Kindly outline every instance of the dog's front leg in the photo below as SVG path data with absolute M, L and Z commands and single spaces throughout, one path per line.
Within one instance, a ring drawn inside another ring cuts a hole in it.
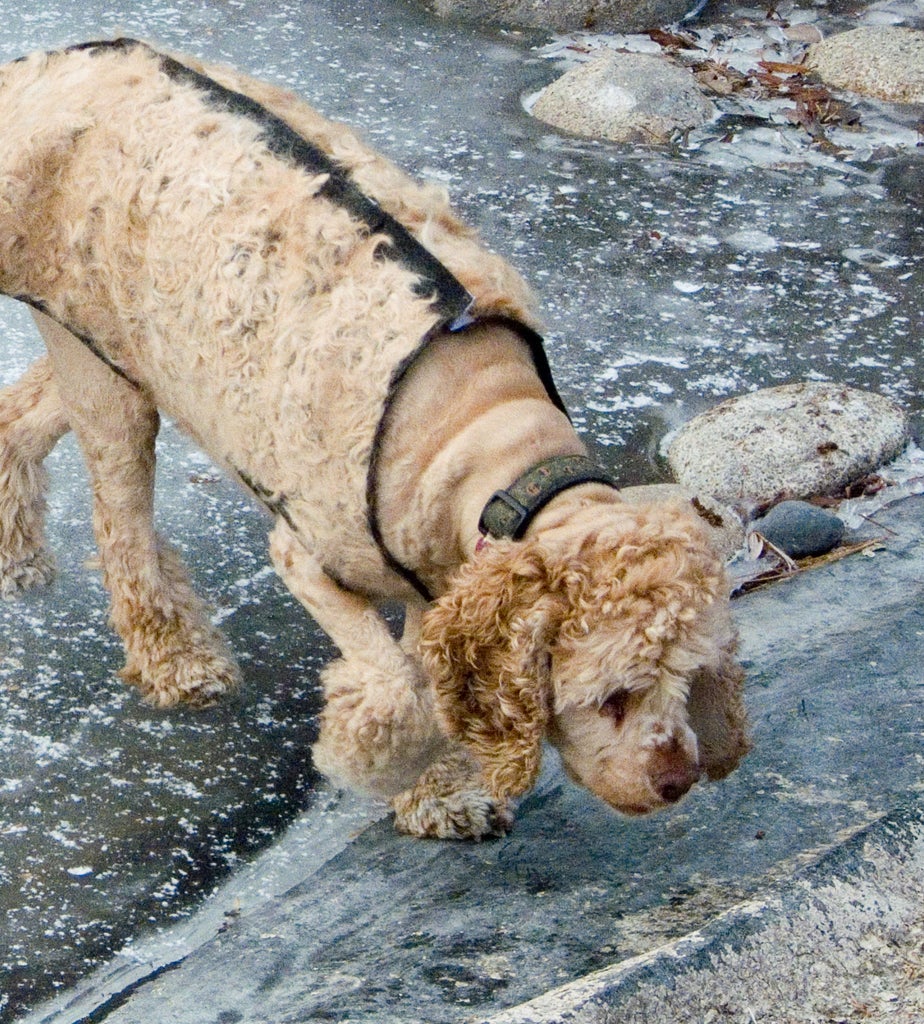
M 321 772 L 356 789 L 387 799 L 410 786 L 448 745 L 436 722 L 431 691 L 417 658 L 395 641 L 377 610 L 364 598 L 343 588 L 328 576 L 287 524 L 280 521 L 271 535 L 270 553 L 275 567 L 292 593 L 339 648 L 342 657 L 327 665 L 320 675 L 326 701 L 320 717 L 320 735 L 313 748 L 314 762 Z
M 289 588 L 340 649 L 342 655 L 320 673 L 326 702 L 320 717 L 320 736 L 313 748 L 314 762 L 323 773 L 356 789 L 393 800 L 398 830 L 419 837 L 473 839 L 505 833 L 512 820 L 507 810 L 485 792 L 478 764 L 441 733 L 434 712 L 432 689 L 416 654 L 421 609 L 412 605 L 406 611 L 404 636 L 396 643 L 378 612 L 368 601 L 336 584 L 323 570 L 286 524 L 281 521 L 273 532 L 270 549 L 275 567 Z
M 0 391 L 0 596 L 9 597 L 24 589 L 47 582 L 53 574 L 53 561 L 44 544 L 44 518 L 47 481 L 43 461 L 69 426 L 52 373 L 51 363 L 47 357 L 36 361 L 19 381 Z
M 66 330 L 44 317 L 36 318 L 51 354 L 69 422 L 81 443 L 93 489 L 93 522 L 106 585 L 110 594 L 112 624 L 121 636 L 127 656 L 123 677 L 138 687 L 150 703 L 166 707 L 182 701 L 204 707 L 237 685 L 240 673 L 222 637 L 210 621 L 203 602 L 194 594 L 177 553 L 155 534 L 153 524 L 154 446 L 159 424 L 158 412 L 142 392 L 117 376 Z

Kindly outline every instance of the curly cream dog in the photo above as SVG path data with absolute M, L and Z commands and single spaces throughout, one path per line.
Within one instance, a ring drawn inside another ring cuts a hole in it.
M 51 562 L 43 547 L 44 457 L 68 428 L 77 433 L 93 484 L 95 529 L 115 627 L 127 650 L 124 674 L 153 704 L 210 703 L 238 684 L 239 670 L 172 550 L 152 525 L 154 446 L 161 411 L 169 416 L 258 498 L 276 518 L 269 550 L 282 579 L 341 650 L 322 675 L 326 702 L 314 755 L 320 769 L 349 784 L 393 799 L 399 829 L 421 836 L 481 837 L 509 827 L 510 803 L 535 781 L 544 737 L 557 746 L 568 774 L 621 812 L 643 813 L 677 801 L 701 775 L 719 779 L 734 768 L 748 744 L 723 568 L 694 515 L 678 507 L 630 507 L 589 459 L 554 391 L 521 279 L 456 220 L 439 191 L 417 185 L 358 140 L 287 93 L 226 70 L 168 57 L 129 39 L 27 57 L 0 70 L 0 291 L 31 304 L 50 354 L 0 395 L 0 587 L 6 594 L 48 579 Z M 404 637 L 396 643 L 376 607 L 395 598 L 407 604 Z

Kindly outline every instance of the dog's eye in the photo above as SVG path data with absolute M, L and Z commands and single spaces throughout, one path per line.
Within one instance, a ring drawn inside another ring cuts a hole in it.
M 600 714 L 613 719 L 614 723 L 618 725 L 622 722 L 626 715 L 628 707 L 629 695 L 629 691 L 624 689 L 617 689 L 600 706 Z

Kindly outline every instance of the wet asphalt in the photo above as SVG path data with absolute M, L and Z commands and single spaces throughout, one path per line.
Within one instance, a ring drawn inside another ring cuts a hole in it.
M 317 673 L 332 649 L 267 568 L 264 516 L 168 427 L 159 450 L 159 527 L 181 547 L 244 666 L 245 690 L 232 703 L 204 713 L 148 710 L 116 678 L 122 655 L 106 624 L 105 599 L 93 559 L 86 478 L 70 438 L 53 453 L 49 532 L 60 572 L 52 586 L 0 609 L 0 1020 L 12 1020 L 53 998 L 32 1020 L 141 1020 L 224 1020 L 475 1021 L 699 927 L 719 912 L 782 880 L 893 808 L 920 785 L 922 606 L 921 498 L 887 512 L 884 552 L 854 558 L 738 601 L 757 748 L 743 768 L 720 786 L 702 788 L 672 812 L 642 822 L 617 819 L 561 779 L 552 758 L 507 840 L 475 846 L 421 843 L 394 836 L 383 809 L 331 791 L 313 772 L 308 754 L 318 708 Z M 549 353 L 560 389 L 601 460 L 630 484 L 664 478 L 657 445 L 670 429 L 730 394 L 799 379 L 829 379 L 882 391 L 904 404 L 921 432 L 924 235 L 922 151 L 889 149 L 888 138 L 856 160 L 821 157 L 781 130 L 773 143 L 743 121 L 733 160 L 719 124 L 685 145 L 655 151 L 602 145 L 556 135 L 528 117 L 520 102 L 561 70 L 542 50 L 549 37 L 441 24 L 409 2 L 304 3 L 44 4 L 39 11 L 0 0 L 0 57 L 122 32 L 239 66 L 296 89 L 328 115 L 351 122 L 407 169 L 443 182 L 467 217 L 534 282 L 547 314 Z M 12 380 L 40 350 L 27 315 L 11 301 L 1 305 L 0 380 Z M 831 6 L 834 20 L 851 16 L 843 3 Z

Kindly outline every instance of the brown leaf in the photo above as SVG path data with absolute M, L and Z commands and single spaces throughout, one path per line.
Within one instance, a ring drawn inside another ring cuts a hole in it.
M 878 474 L 873 473 L 865 476 L 848 484 L 844 490 L 844 495 L 847 499 L 864 496 L 870 496 L 878 493 L 887 487 L 888 483 L 883 477 Z
M 647 33 L 651 39 L 663 48 L 676 50 L 679 49 L 697 49 L 697 40 L 691 35 L 684 33 L 676 33 L 668 32 L 657 28 L 655 29 L 650 29 Z
M 803 75 L 807 73 L 809 69 L 803 64 L 799 63 L 783 62 L 763 60 L 758 62 L 759 66 L 769 72 L 787 75 Z
M 724 64 L 711 60 L 697 63 L 693 68 L 694 76 L 701 85 L 720 95 L 727 96 L 745 89 L 749 84 L 748 76 Z
M 766 90 L 771 93 L 777 93 L 787 89 L 787 80 L 783 79 L 776 75 L 766 71 L 755 71 L 752 76 L 754 81 L 760 85 Z

